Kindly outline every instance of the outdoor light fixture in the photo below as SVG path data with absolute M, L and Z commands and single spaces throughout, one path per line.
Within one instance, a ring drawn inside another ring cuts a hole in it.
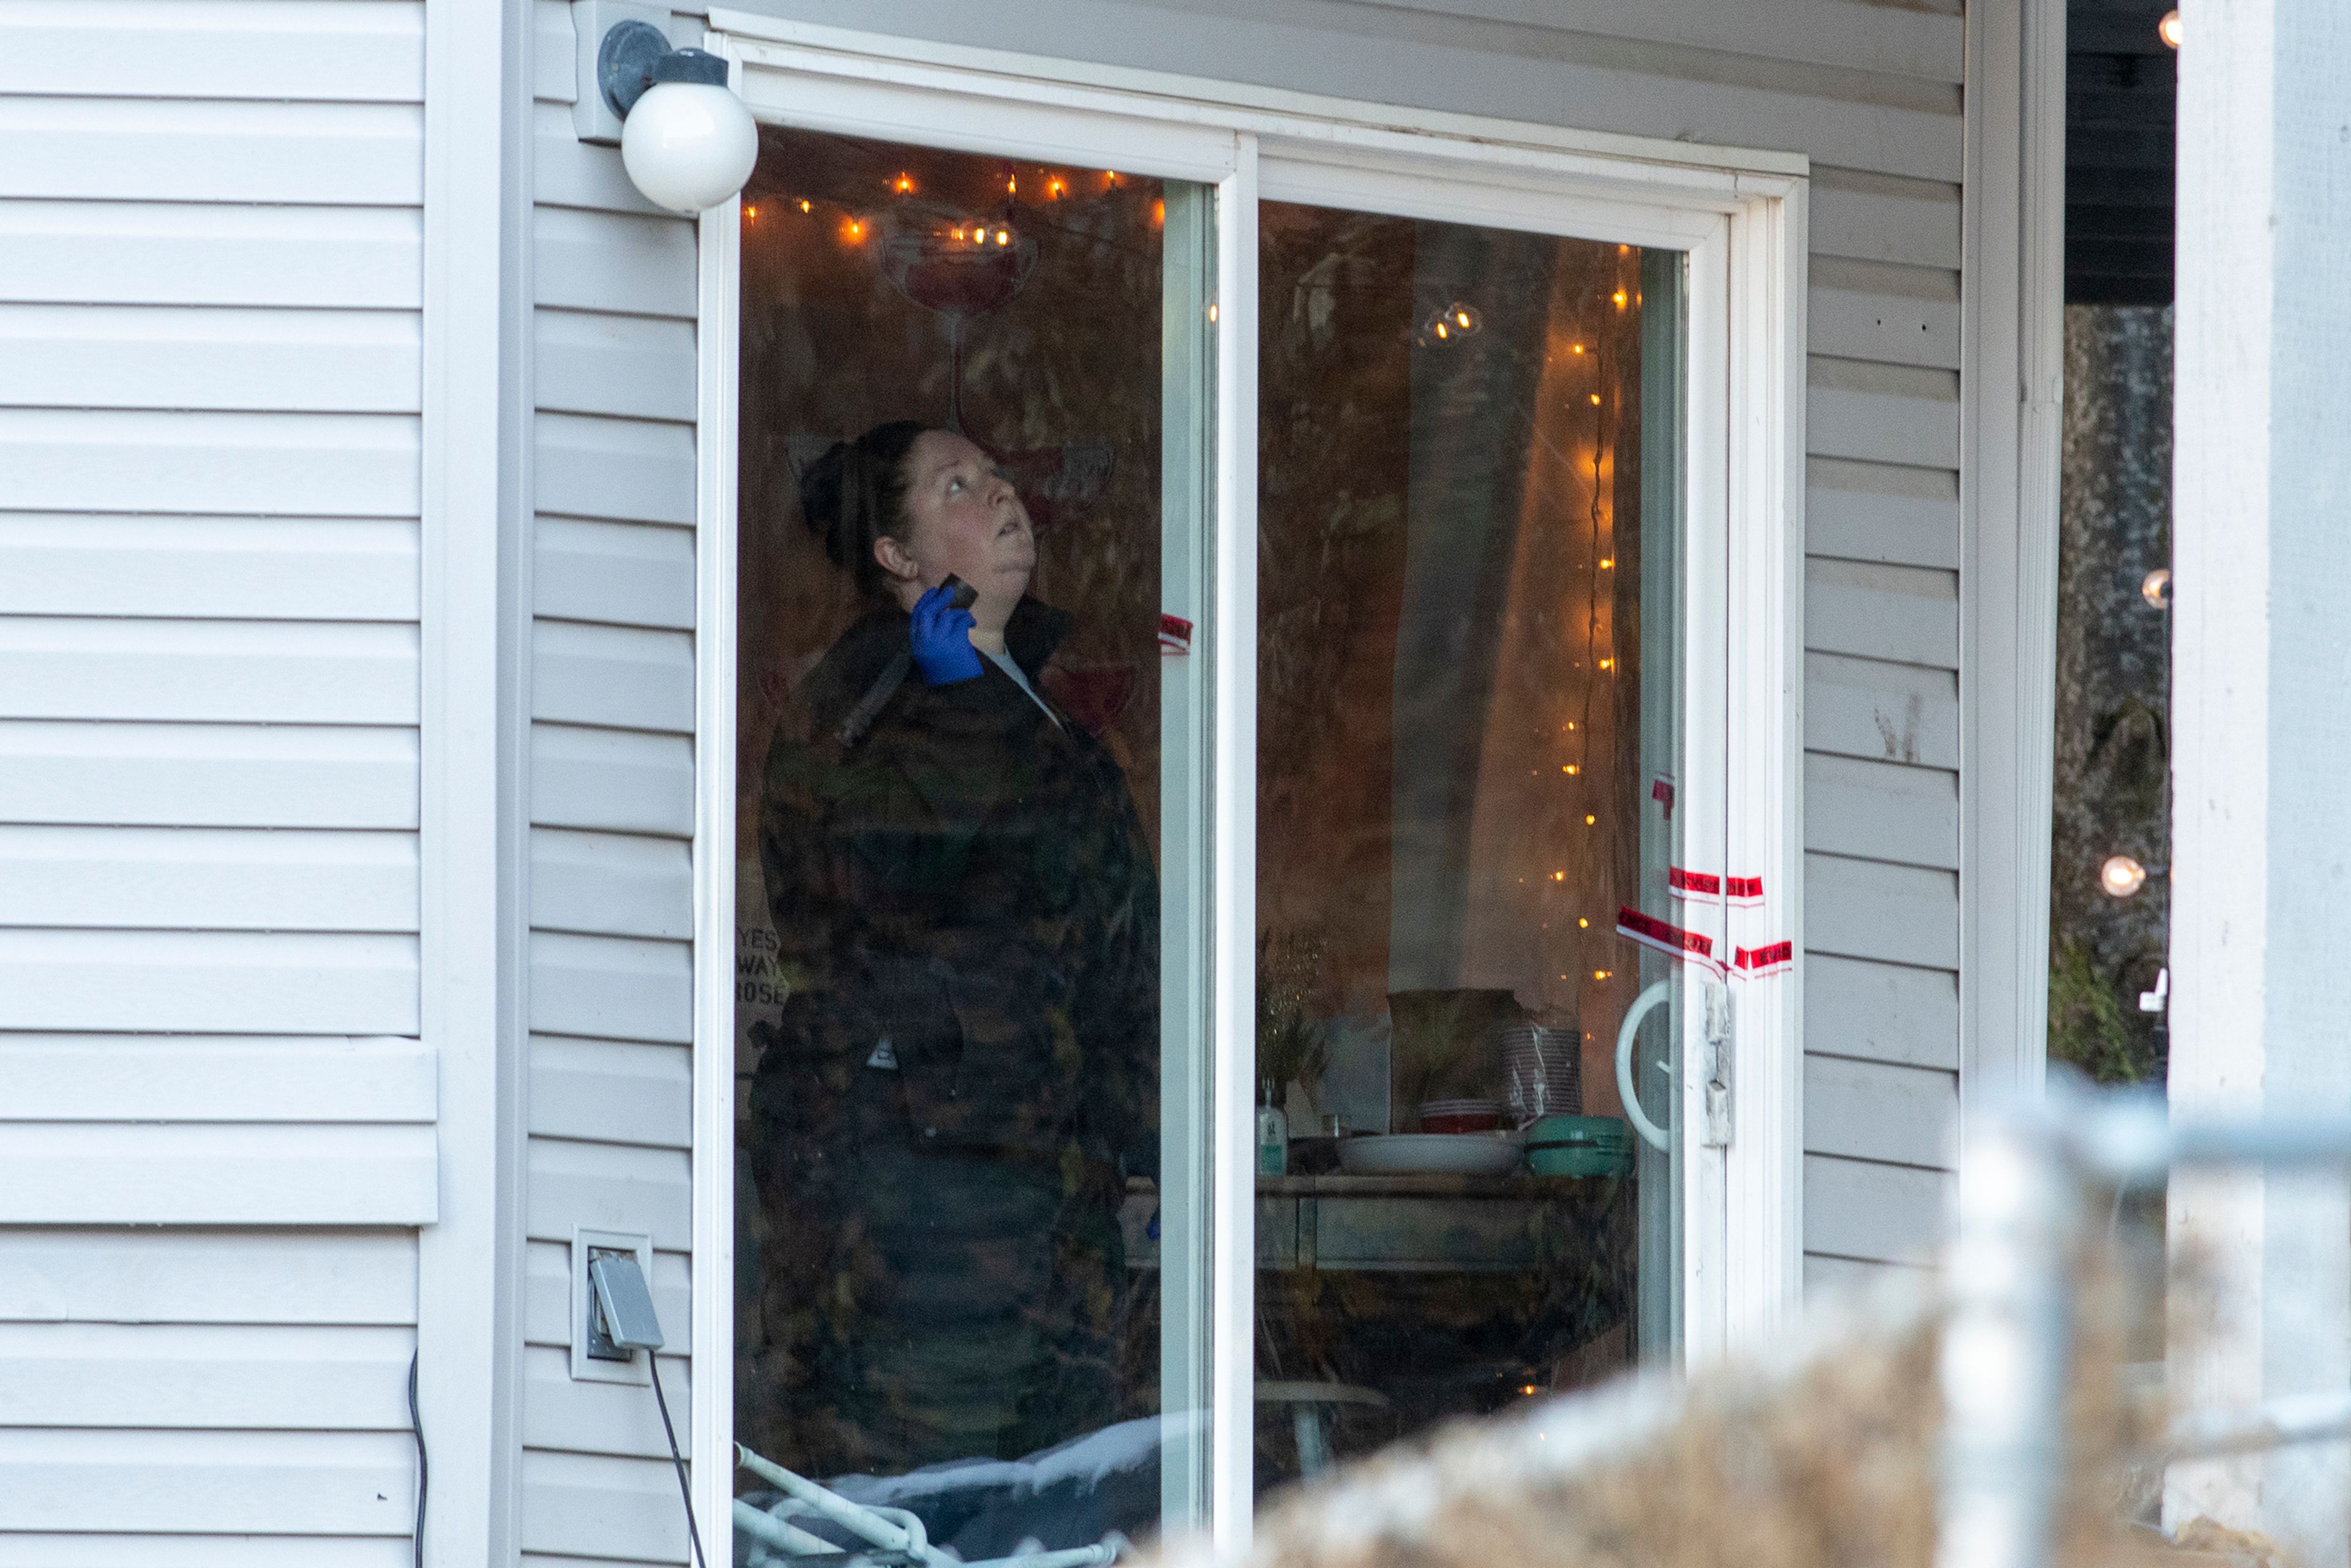
M 758 159 L 758 131 L 749 111 L 727 87 L 727 61 L 697 48 L 672 48 L 664 32 L 647 22 L 623 19 L 605 32 L 597 49 L 596 84 L 604 102 L 622 121 L 622 159 L 632 183 L 651 203 L 672 211 L 694 214 L 728 201 L 743 188 Z
M 2158 36 L 2164 44 L 2175 50 L 2180 47 L 2182 36 L 2182 25 L 2179 12 L 2175 9 L 2164 14 L 2158 26 Z
M 2171 600 L 2171 573 L 2168 569 L 2158 568 L 2147 573 L 2143 580 L 2140 591 L 2144 600 L 2150 607 L 2159 610 L 2168 609 Z
M 2147 880 L 2147 873 L 2140 863 L 2132 857 L 2118 854 L 2108 858 L 2102 865 L 2099 875 L 2102 891 L 2113 897 L 2119 899 L 2130 897 L 2139 891 Z

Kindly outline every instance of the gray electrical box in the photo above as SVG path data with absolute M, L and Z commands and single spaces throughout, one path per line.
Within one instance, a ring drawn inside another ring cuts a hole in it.
M 601 1338 L 622 1356 L 632 1355 L 637 1349 L 658 1350 L 664 1341 L 647 1282 L 632 1253 L 614 1250 L 593 1253 L 589 1265 L 594 1293 L 595 1335 L 591 1336 L 590 1355 L 599 1354 L 593 1338 Z
M 643 1233 L 619 1232 L 582 1227 L 575 1230 L 569 1249 L 569 1269 L 570 1333 L 570 1375 L 575 1380 L 640 1384 L 647 1382 L 647 1358 L 614 1339 L 607 1312 L 599 1297 L 593 1265 L 610 1257 L 632 1262 L 636 1278 L 649 1298 L 655 1268 L 651 1237 Z

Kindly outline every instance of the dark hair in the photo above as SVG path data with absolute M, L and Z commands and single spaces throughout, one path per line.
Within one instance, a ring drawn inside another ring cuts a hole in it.
M 907 461 L 916 438 L 932 427 L 905 419 L 877 425 L 852 442 L 838 442 L 802 473 L 799 485 L 803 520 L 834 563 L 852 574 L 862 594 L 881 596 L 887 578 L 872 551 L 880 537 L 902 537 L 908 487 Z

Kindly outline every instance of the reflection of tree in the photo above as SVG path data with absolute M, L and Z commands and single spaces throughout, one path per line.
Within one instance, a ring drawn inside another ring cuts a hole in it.
M 2103 1082 L 2161 1081 L 2164 1071 L 2158 1017 L 2137 1011 L 2137 994 L 2152 988 L 2167 956 L 2169 883 L 2168 616 L 2140 596 L 2145 574 L 2169 562 L 2170 325 L 2168 308 L 2075 307 L 2066 309 L 2066 399 L 2060 557 L 2049 999 L 2049 1051 Z M 2136 857 L 2151 873 L 2136 896 L 2114 900 L 2098 890 L 2099 865 L 2116 852 Z

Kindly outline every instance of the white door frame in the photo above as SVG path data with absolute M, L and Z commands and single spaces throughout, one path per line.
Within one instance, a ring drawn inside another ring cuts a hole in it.
M 859 136 L 1196 182 L 1216 189 L 1218 227 L 1217 480 L 1211 580 L 1211 895 L 1221 913 L 1211 937 L 1211 1337 L 1212 1354 L 1210 1532 L 1221 1547 L 1246 1542 L 1252 1500 L 1254 899 L 1256 793 L 1257 202 L 1278 199 L 1685 250 L 1689 253 L 1689 668 L 1696 674 L 1684 797 L 1728 801 L 1722 812 L 1691 812 L 1687 858 L 1764 881 L 1765 906 L 1690 915 L 1720 949 L 1796 940 L 1798 961 L 1778 975 L 1738 984 L 1733 1136 L 1727 1149 L 1691 1149 L 1685 1252 L 1686 1356 L 1701 1362 L 1769 1330 L 1792 1307 L 1802 1285 L 1801 735 L 1806 160 L 1795 155 L 1726 150 L 1318 98 L 1226 83 L 857 33 L 713 9 L 706 46 L 737 63 L 737 87 L 760 120 Z M 740 217 L 732 202 L 701 220 L 694 1298 L 694 1490 L 710 1552 L 730 1553 L 733 1313 L 737 370 Z M 1705 1015 L 1692 977 L 1685 1060 L 1696 1062 Z M 1684 1125 L 1704 1124 L 1691 1072 Z

